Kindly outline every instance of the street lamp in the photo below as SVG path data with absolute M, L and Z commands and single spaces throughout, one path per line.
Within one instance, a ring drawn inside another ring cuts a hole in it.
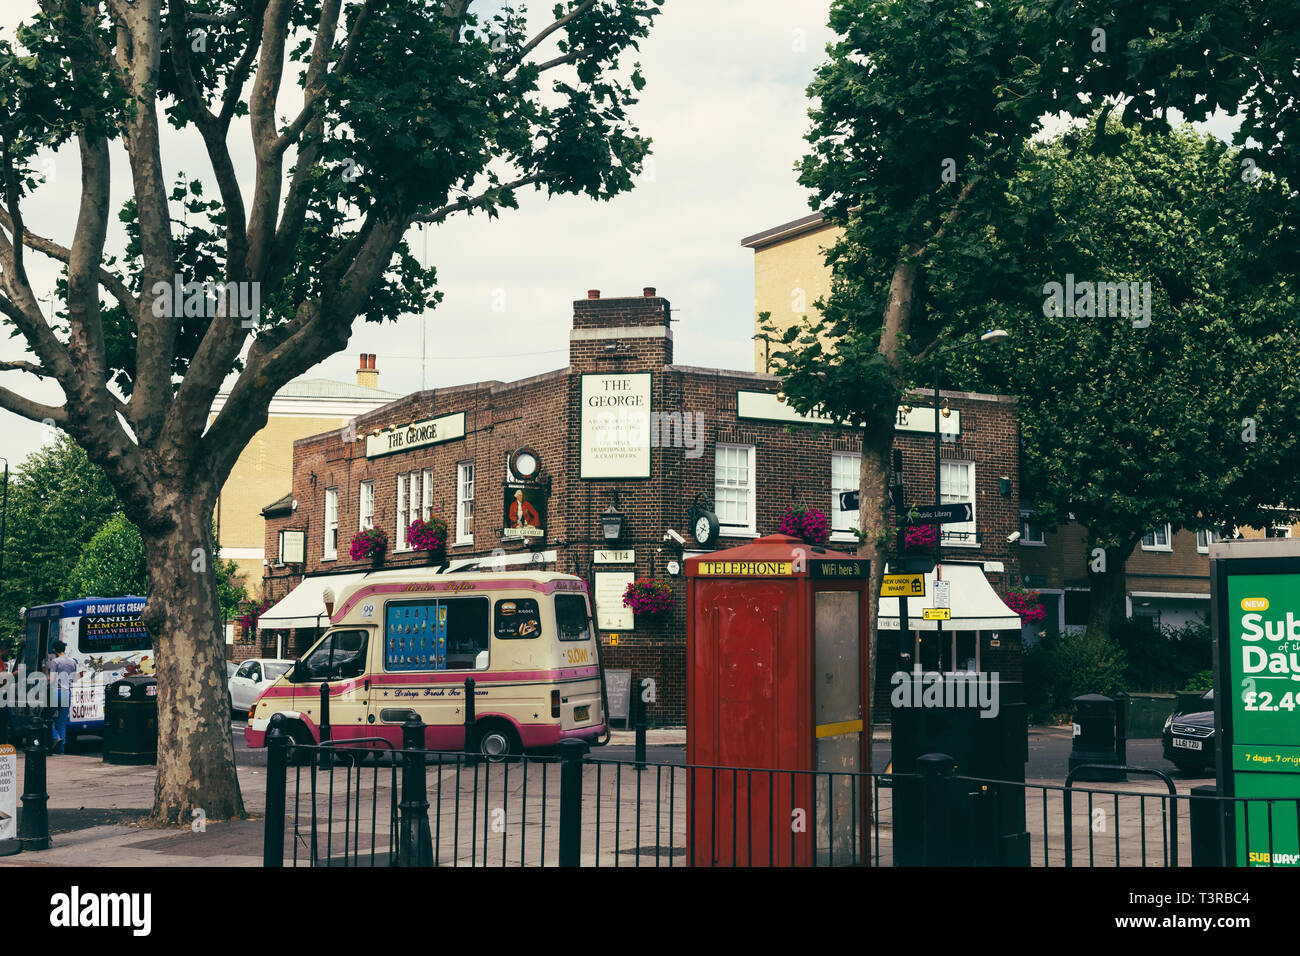
M 934 372 L 934 384 L 933 388 L 934 406 L 934 505 L 937 509 L 941 503 L 940 425 L 940 376 L 942 365 L 939 356 L 973 345 L 983 343 L 995 345 L 1009 338 L 1009 333 L 1001 329 L 994 329 L 985 332 L 976 339 L 971 338 L 937 350 Z M 935 554 L 936 578 L 937 583 L 941 558 L 942 525 L 936 522 Z M 936 639 L 942 668 L 942 644 L 943 622 L 936 619 Z M 972 499 L 975 492 L 972 488 Z

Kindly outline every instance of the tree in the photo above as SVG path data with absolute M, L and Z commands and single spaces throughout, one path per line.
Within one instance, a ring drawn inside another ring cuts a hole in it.
M 984 258 L 1024 282 L 990 291 L 983 276 L 952 274 L 934 288 L 935 306 L 960 324 L 1004 328 L 1012 334 L 1005 349 L 969 350 L 953 355 L 950 372 L 955 384 L 1020 395 L 1023 500 L 1049 528 L 1073 518 L 1087 529 L 1092 629 L 1115 634 L 1125 617 L 1125 564 L 1143 535 L 1166 524 L 1200 530 L 1275 523 L 1281 501 L 1300 502 L 1300 478 L 1294 467 L 1300 448 L 1293 426 L 1300 413 L 1294 369 L 1300 365 L 1300 299 L 1275 264 L 1286 239 L 1285 213 L 1289 187 L 1272 176 L 1243 179 L 1239 151 L 1190 129 L 1145 135 L 1110 121 L 1116 154 L 1092 154 L 1078 146 L 1097 137 L 1094 122 L 1034 149 L 988 222 L 967 224 L 984 244 Z M 1067 281 L 1078 291 L 1063 302 Z M 1090 282 L 1125 283 L 1094 289 Z
M 84 548 L 68 579 L 64 592 L 65 599 L 92 596 L 115 597 L 129 595 L 146 595 L 148 587 L 144 545 L 140 531 L 120 512 L 107 521 Z M 216 572 L 219 600 L 223 622 L 234 617 L 240 601 L 246 598 L 245 588 L 239 583 L 239 574 L 236 562 L 218 560 Z
M 84 546 L 119 507 L 114 490 L 102 470 L 89 461 L 84 450 L 64 436 L 53 439 L 30 454 L 11 474 L 4 551 L 4 575 L 0 585 L 0 636 L 11 643 L 19 635 L 19 609 L 62 600 L 66 582 Z
M 1170 106 L 1197 120 L 1218 109 L 1248 116 L 1237 138 L 1256 137 L 1247 157 L 1282 178 L 1300 161 L 1300 123 L 1293 108 L 1269 110 L 1294 96 L 1294 7 L 1289 0 L 1192 0 L 1176 7 L 1088 0 L 1077 4 L 884 0 L 833 0 L 830 23 L 837 36 L 811 87 L 810 151 L 799 166 L 801 184 L 812 190 L 811 205 L 844 231 L 826 258 L 832 269 L 831 291 L 818 321 L 789 329 L 772 359 L 786 395 L 798 411 L 818 411 L 864 430 L 860 489 L 864 540 L 859 552 L 871 558 L 878 587 L 889 531 L 886 493 L 895 408 L 906 386 L 921 381 L 926 359 L 970 330 L 933 308 L 931 285 L 953 275 L 978 274 L 998 293 L 1017 280 L 981 257 L 982 247 L 971 231 L 953 233 L 962 217 L 987 218 L 1045 115 L 1119 110 L 1122 119 L 1159 129 Z M 1110 149 L 1102 122 L 1093 149 Z
M 52 406 L 0 388 L 0 407 L 63 428 L 103 467 L 144 541 L 149 582 L 145 621 L 155 638 L 158 659 L 160 747 L 153 819 L 187 823 L 195 806 L 212 819 L 243 814 L 222 686 L 209 678 L 223 653 L 210 524 L 216 495 L 242 448 L 266 422 L 270 397 L 285 383 L 346 346 L 356 316 L 377 322 L 436 304 L 433 271 L 419 267 L 402 240 L 414 223 L 432 227 L 457 214 L 516 208 L 521 188 L 605 199 L 631 188 L 650 146 L 627 118 L 645 79 L 620 61 L 647 34 L 663 0 L 562 0 L 545 27 L 530 34 L 524 11 L 509 9 L 479 17 L 468 0 L 105 0 L 105 4 L 52 1 L 0 47 L 0 312 L 24 338 L 34 358 L 2 366 L 59 383 L 65 404 Z M 65 245 L 25 222 L 21 202 L 39 183 L 33 166 L 40 151 L 74 141 L 81 160 L 81 205 L 72 241 Z M 217 194 L 167 168 L 164 121 L 201 139 Z M 123 212 L 127 241 L 121 256 L 108 255 L 113 141 L 123 146 L 132 184 Z M 27 277 L 25 259 L 35 253 L 67 264 L 54 313 L 45 315 Z M 254 170 L 251 186 L 237 176 L 231 122 L 247 116 Z M 232 372 L 237 374 L 223 408 L 208 427 L 213 398 Z M 301 104 L 279 96 L 287 75 L 301 87 Z

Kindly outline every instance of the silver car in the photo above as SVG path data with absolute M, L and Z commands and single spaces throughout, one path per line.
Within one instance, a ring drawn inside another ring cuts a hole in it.
M 261 693 L 294 664 L 293 660 L 275 659 L 250 659 L 241 663 L 229 681 L 230 701 L 232 716 L 239 718 L 246 718 L 250 709 Z

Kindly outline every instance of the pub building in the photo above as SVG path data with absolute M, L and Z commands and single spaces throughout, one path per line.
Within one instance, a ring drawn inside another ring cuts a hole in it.
M 780 379 L 770 374 L 674 365 L 670 302 L 648 287 L 640 297 L 602 298 L 598 290 L 575 302 L 568 367 L 512 382 L 486 381 L 413 393 L 354 419 L 347 427 L 294 441 L 292 490 L 263 509 L 266 531 L 265 597 L 275 603 L 263 614 L 249 654 L 298 656 L 328 623 L 321 592 L 346 586 L 374 568 L 428 565 L 430 572 L 530 568 L 575 574 L 589 582 L 604 666 L 656 681 L 647 714 L 654 726 L 682 725 L 685 719 L 685 557 L 740 545 L 776 531 L 787 508 L 815 508 L 827 515 L 833 532 L 826 548 L 855 553 L 858 512 L 841 509 L 840 493 L 858 489 L 861 440 L 856 431 L 797 414 L 779 399 Z M 876 713 L 887 720 L 889 677 L 896 666 L 996 671 L 1011 680 L 1020 678 L 1020 621 L 997 596 L 1020 579 L 1016 548 L 1007 538 L 1020 529 L 1018 427 L 1014 398 L 942 391 L 940 415 L 943 502 L 971 502 L 973 520 L 943 525 L 941 578 L 950 583 L 951 619 L 940 626 L 921 617 L 932 598 L 909 598 L 908 641 L 899 642 L 898 600 L 883 600 L 873 639 L 878 649 Z M 908 504 L 928 504 L 933 496 L 934 454 L 932 398 L 918 391 L 899 407 L 895 437 Z M 675 604 L 667 613 L 636 614 L 622 602 L 628 584 L 647 577 L 668 581 Z M 449 526 L 444 556 L 413 549 L 407 534 L 411 521 L 435 515 Z M 350 557 L 354 536 L 373 527 L 388 536 L 383 560 Z

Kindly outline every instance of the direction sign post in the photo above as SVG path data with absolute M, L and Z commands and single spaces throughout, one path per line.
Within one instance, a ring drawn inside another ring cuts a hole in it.
M 973 507 L 971 503 L 952 503 L 912 507 L 904 516 L 905 523 L 909 526 L 964 522 L 973 521 Z

